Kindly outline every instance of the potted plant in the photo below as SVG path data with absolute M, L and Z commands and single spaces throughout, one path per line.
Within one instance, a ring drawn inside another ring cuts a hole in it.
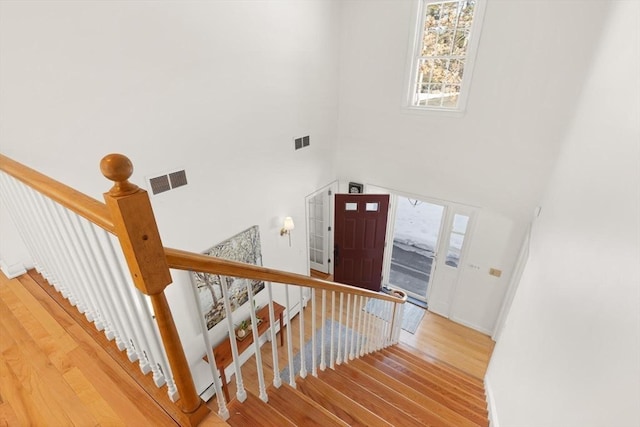
M 243 320 L 238 326 L 236 330 L 236 334 L 238 338 L 242 339 L 243 338 L 247 335 L 249 326 L 250 325 L 248 320 Z

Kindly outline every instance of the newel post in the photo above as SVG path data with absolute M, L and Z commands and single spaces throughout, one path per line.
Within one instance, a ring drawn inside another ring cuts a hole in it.
M 133 172 L 133 165 L 128 158 L 120 154 L 111 154 L 104 157 L 100 164 L 101 171 L 106 178 L 114 182 L 113 187 L 103 196 L 112 217 L 116 233 L 121 245 L 136 287 L 142 292 L 150 297 L 167 356 L 179 394 L 179 406 L 192 425 L 196 425 L 208 414 L 209 410 L 197 393 L 178 333 L 163 290 L 172 282 L 171 276 L 149 198 L 147 192 L 128 181 Z

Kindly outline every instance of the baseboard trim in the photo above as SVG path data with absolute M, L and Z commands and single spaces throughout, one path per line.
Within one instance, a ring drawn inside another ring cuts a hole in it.
M 13 264 L 9 266 L 4 261 L 0 260 L 0 269 L 8 279 L 13 279 L 27 273 L 27 271 L 24 266 L 20 263 Z
M 488 408 L 489 427 L 499 427 L 499 423 L 497 413 L 497 409 L 495 405 L 495 401 L 492 390 L 491 385 L 487 376 L 485 376 L 484 380 L 485 392 L 487 400 Z

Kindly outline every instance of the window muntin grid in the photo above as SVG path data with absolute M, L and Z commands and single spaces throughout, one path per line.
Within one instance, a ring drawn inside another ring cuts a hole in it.
M 411 91 L 411 106 L 455 110 L 460 108 L 460 95 L 464 87 L 464 74 L 469 52 L 470 39 L 472 26 L 476 9 L 476 0 L 433 1 L 429 0 L 423 0 L 421 17 L 420 34 L 414 65 L 414 80 Z

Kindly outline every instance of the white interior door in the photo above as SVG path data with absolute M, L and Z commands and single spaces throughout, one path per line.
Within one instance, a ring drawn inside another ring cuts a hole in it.
M 309 254 L 309 268 L 315 270 L 332 275 L 333 271 L 331 262 L 332 254 L 330 249 L 333 248 L 332 241 L 333 196 L 335 193 L 338 185 L 334 183 L 307 197 L 307 206 Z

